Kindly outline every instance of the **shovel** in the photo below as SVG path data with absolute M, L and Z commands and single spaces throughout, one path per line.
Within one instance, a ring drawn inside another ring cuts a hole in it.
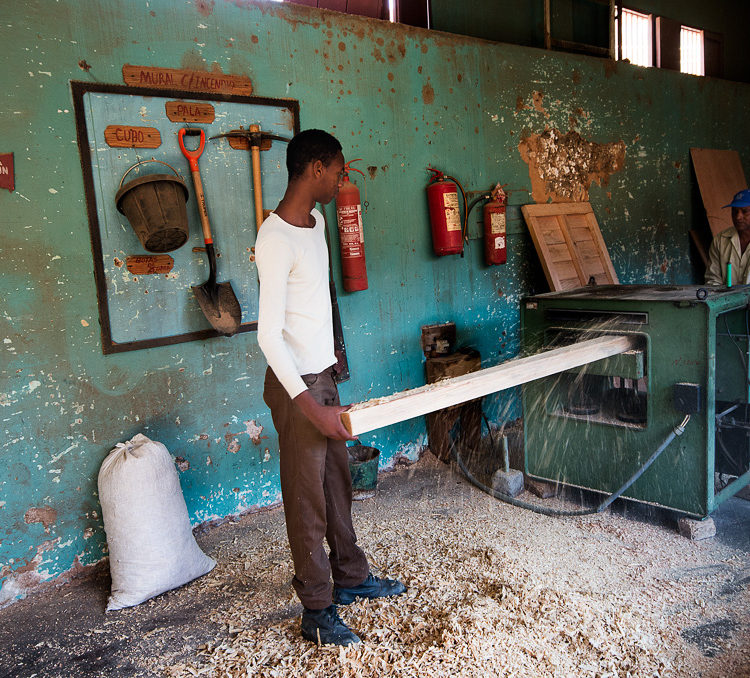
M 206 251 L 209 263 L 209 279 L 203 284 L 192 288 L 201 309 L 209 322 L 216 331 L 225 336 L 231 336 L 238 331 L 241 320 L 241 309 L 235 294 L 229 282 L 216 283 L 216 259 L 203 188 L 198 165 L 198 159 L 202 153 L 205 145 L 205 132 L 201 129 L 179 129 L 178 138 L 181 151 L 188 160 L 195 188 Z M 185 147 L 183 139 L 186 136 L 200 136 L 198 148 L 194 152 Z

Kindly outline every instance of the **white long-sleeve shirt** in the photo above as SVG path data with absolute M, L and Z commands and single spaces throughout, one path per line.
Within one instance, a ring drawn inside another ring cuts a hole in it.
M 335 363 L 328 267 L 328 252 L 326 244 L 324 219 L 316 208 L 311 212 L 315 220 L 315 228 L 304 228 L 291 225 L 272 212 L 259 229 L 255 248 L 256 262 L 260 284 L 258 330 L 258 343 L 269 365 L 292 399 L 307 389 L 300 375 L 318 373 Z

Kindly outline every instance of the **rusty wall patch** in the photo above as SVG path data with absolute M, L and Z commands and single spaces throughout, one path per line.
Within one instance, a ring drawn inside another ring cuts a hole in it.
M 197 9 L 200 14 L 206 17 L 210 16 L 212 14 L 215 4 L 215 0 L 195 0 L 195 5 Z
M 542 92 L 534 91 L 532 94 L 533 106 L 535 110 L 542 113 L 547 117 L 549 117 L 549 115 L 543 106 L 543 100 L 544 96 Z
M 586 140 L 576 130 L 563 134 L 558 129 L 548 129 L 541 133 L 524 136 L 518 146 L 521 157 L 529 165 L 529 174 L 532 186 L 532 198 L 538 203 L 551 202 L 569 202 L 588 201 L 590 185 L 594 182 L 606 187 L 612 174 L 624 167 L 626 147 L 624 141 L 599 144 Z
M 26 524 L 38 523 L 42 523 L 46 532 L 49 533 L 49 527 L 57 521 L 57 510 L 49 506 L 45 506 L 28 508 L 24 516 L 24 520 Z

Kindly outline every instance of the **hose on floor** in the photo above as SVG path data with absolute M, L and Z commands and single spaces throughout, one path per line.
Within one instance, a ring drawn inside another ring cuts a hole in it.
M 546 516 L 568 517 L 589 515 L 602 512 L 607 508 L 636 482 L 643 474 L 649 468 L 676 437 L 682 435 L 691 415 L 686 415 L 682 422 L 674 427 L 662 443 L 636 472 L 616 491 L 595 508 L 572 511 L 564 511 L 547 508 L 540 505 L 519 500 L 488 487 L 475 478 L 467 468 L 461 457 L 458 449 L 459 445 L 455 439 L 452 443 L 451 451 L 459 468 L 469 481 L 474 485 L 497 499 L 517 507 L 523 508 Z

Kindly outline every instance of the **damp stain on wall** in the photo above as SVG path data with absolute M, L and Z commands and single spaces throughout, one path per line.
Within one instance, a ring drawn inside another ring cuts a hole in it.
M 625 165 L 626 146 L 623 140 L 607 143 L 598 143 L 587 140 L 574 130 L 564 133 L 554 128 L 549 128 L 540 133 L 530 133 L 523 136 L 518 146 L 521 157 L 528 166 L 533 200 L 538 203 L 550 202 L 576 202 L 589 200 L 589 189 L 594 182 L 601 186 L 608 185 L 611 175 L 621 170 Z

